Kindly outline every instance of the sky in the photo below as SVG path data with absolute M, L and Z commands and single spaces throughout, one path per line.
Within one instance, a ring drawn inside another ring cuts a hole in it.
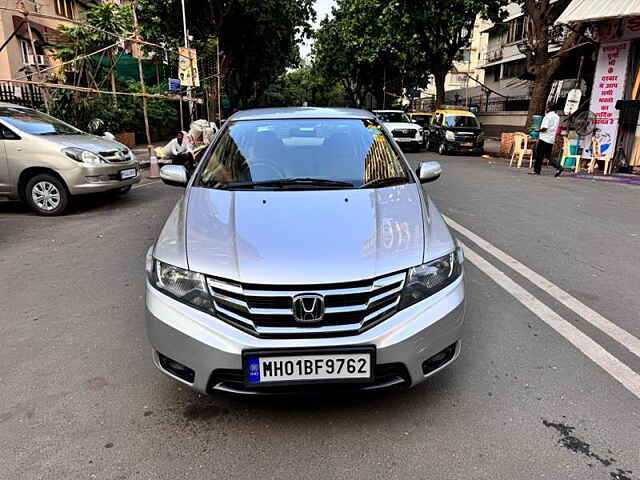
M 331 7 L 335 5 L 335 0 L 315 0 L 315 7 L 317 14 L 316 22 L 314 24 L 314 28 L 318 27 L 320 22 L 326 15 L 330 14 Z M 300 49 L 302 57 L 308 57 L 310 53 L 311 46 L 309 42 L 304 42 Z

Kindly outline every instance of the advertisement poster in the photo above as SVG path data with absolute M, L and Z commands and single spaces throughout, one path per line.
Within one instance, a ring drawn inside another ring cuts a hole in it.
M 615 145 L 618 129 L 619 112 L 615 107 L 617 101 L 623 98 L 630 44 L 628 41 L 617 42 L 602 44 L 600 48 L 594 79 L 594 83 L 589 110 L 596 114 L 596 128 L 594 134 L 600 139 L 602 154 L 613 156 L 615 152 Z M 591 135 L 583 139 L 584 157 L 591 158 Z
M 196 50 L 183 47 L 179 47 L 179 58 L 178 65 L 179 69 L 178 73 L 181 86 L 184 87 L 196 87 L 200 86 L 199 76 L 197 63 Z

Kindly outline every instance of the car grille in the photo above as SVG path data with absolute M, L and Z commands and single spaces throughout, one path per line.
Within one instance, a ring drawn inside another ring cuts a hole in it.
M 417 130 L 415 129 L 396 129 L 392 131 L 392 133 L 393 137 L 398 138 L 414 138 L 417 134 Z
M 457 132 L 456 131 L 455 136 L 456 141 L 467 142 L 473 142 L 475 143 L 477 139 L 477 134 L 473 133 Z
M 99 156 L 100 155 L 107 161 L 111 163 L 121 163 L 128 162 L 132 159 L 131 154 L 128 149 L 122 149 L 120 150 L 115 150 L 99 152 Z
M 405 278 L 405 271 L 370 280 L 335 284 L 303 285 L 263 285 L 231 283 L 225 280 L 209 277 L 207 281 L 213 301 L 216 314 L 231 324 L 260 337 L 283 338 L 354 335 L 375 325 L 397 311 Z M 324 297 L 325 309 L 323 319 L 316 323 L 300 323 L 294 318 L 292 304 L 293 296 L 304 293 L 318 294 Z

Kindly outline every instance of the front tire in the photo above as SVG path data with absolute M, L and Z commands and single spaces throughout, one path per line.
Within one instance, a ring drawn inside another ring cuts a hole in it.
M 70 196 L 64 183 L 56 177 L 50 174 L 39 174 L 30 179 L 27 183 L 25 190 L 25 196 L 28 206 L 39 215 L 48 216 L 54 216 L 63 214 L 69 203 Z
M 448 151 L 448 150 L 445 144 L 444 143 L 440 143 L 438 150 L 439 155 L 447 155 Z

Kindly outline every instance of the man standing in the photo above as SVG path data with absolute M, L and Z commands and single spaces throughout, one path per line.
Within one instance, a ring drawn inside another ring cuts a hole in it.
M 189 170 L 191 169 L 194 158 L 193 152 L 190 143 L 185 141 L 183 132 L 178 132 L 175 138 L 168 144 L 166 148 L 169 152 L 169 155 L 172 160 L 172 163 L 179 165 L 184 165 Z
M 534 167 L 533 174 L 540 175 L 544 158 L 548 159 L 550 164 L 557 169 L 555 177 L 561 175 L 563 169 L 552 156 L 552 151 L 555 141 L 557 131 L 559 127 L 560 120 L 558 115 L 555 111 L 555 104 L 549 104 L 546 109 L 546 113 L 542 121 L 539 131 L 539 140 L 536 147 Z

